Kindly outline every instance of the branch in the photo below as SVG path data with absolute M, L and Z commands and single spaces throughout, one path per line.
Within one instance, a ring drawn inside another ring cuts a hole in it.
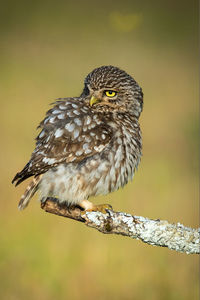
M 50 213 L 73 219 L 77 221 L 83 222 L 88 226 L 96 229 L 105 234 L 117 234 L 127 236 L 135 239 L 139 239 L 143 242 L 151 245 L 164 247 L 168 247 L 169 249 L 190 254 L 200 254 L 200 229 L 194 229 L 186 227 L 179 223 L 175 224 L 171 224 L 166 221 L 158 220 L 153 220 L 139 216 L 134 216 L 121 212 L 116 212 L 112 210 L 107 210 L 107 213 L 83 211 L 79 207 L 67 208 L 65 206 L 61 206 L 56 202 L 51 199 L 47 199 L 46 202 L 41 204 L 41 208 Z

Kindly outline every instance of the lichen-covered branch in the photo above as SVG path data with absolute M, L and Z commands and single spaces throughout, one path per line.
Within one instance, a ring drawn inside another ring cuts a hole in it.
M 168 247 L 169 249 L 190 254 L 200 254 L 200 229 L 193 229 L 182 225 L 178 223 L 176 224 L 171 224 L 166 221 L 159 220 L 153 220 L 139 216 L 133 216 L 129 214 L 121 212 L 116 212 L 112 210 L 107 210 L 108 213 L 82 211 L 78 207 L 70 208 L 70 209 L 60 205 L 51 199 L 47 199 L 47 201 L 40 206 L 47 212 L 79 221 L 83 222 L 88 226 L 94 228 L 103 233 L 108 234 L 117 234 L 127 236 L 136 239 L 138 239 L 148 244 L 156 246 Z

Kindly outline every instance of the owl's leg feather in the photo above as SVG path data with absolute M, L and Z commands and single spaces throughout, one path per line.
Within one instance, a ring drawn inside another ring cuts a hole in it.
M 86 211 L 99 211 L 103 213 L 107 213 L 107 210 L 112 210 L 112 206 L 108 204 L 102 204 L 96 205 L 91 202 L 87 200 L 83 200 L 83 201 L 79 203 L 80 208 L 81 207 Z

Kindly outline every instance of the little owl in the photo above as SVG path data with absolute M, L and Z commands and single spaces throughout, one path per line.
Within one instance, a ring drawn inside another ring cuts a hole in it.
M 57 202 L 68 206 L 77 205 L 86 210 L 100 210 L 105 209 L 107 205 L 95 205 L 87 200 L 91 196 L 107 194 L 120 188 L 133 178 L 134 172 L 140 162 L 142 145 L 139 118 L 143 105 L 143 95 L 142 90 L 134 79 L 124 71 L 116 67 L 110 66 L 103 66 L 93 70 L 85 79 L 83 91 L 79 97 L 57 99 L 53 108 L 48 111 L 45 118 L 38 126 L 41 130 L 36 139 L 36 147 L 32 154 L 30 159 L 21 172 L 17 173 L 12 182 L 17 185 L 29 177 L 33 176 L 32 180 L 19 201 L 19 209 L 25 208 L 36 191 L 40 191 L 41 202 L 45 202 L 48 197 L 54 198 Z

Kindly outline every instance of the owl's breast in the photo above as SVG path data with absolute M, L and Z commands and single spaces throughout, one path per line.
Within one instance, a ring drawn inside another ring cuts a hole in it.
M 133 178 L 135 170 L 138 166 L 141 156 L 141 150 L 142 146 L 140 130 L 139 125 L 131 122 L 128 125 L 125 121 L 125 126 L 121 122 L 121 126 L 116 130 L 112 140 L 111 141 L 109 146 L 105 148 L 102 152 L 96 159 L 93 163 L 95 167 L 90 170 L 92 176 L 91 183 L 94 187 L 92 195 L 106 194 L 116 190 L 128 183 L 127 182 Z
M 42 197 L 46 197 L 50 196 L 58 198 L 62 202 L 74 203 L 75 204 L 91 196 L 104 195 L 123 187 L 127 182 L 133 178 L 134 172 L 139 163 L 141 155 L 141 139 L 139 125 L 131 122 L 120 122 L 120 126 L 116 126 L 116 122 L 108 125 L 113 126 L 113 131 L 114 133 L 109 143 L 104 148 L 94 155 L 89 156 L 88 158 L 78 162 L 62 163 L 44 174 L 40 187 Z

